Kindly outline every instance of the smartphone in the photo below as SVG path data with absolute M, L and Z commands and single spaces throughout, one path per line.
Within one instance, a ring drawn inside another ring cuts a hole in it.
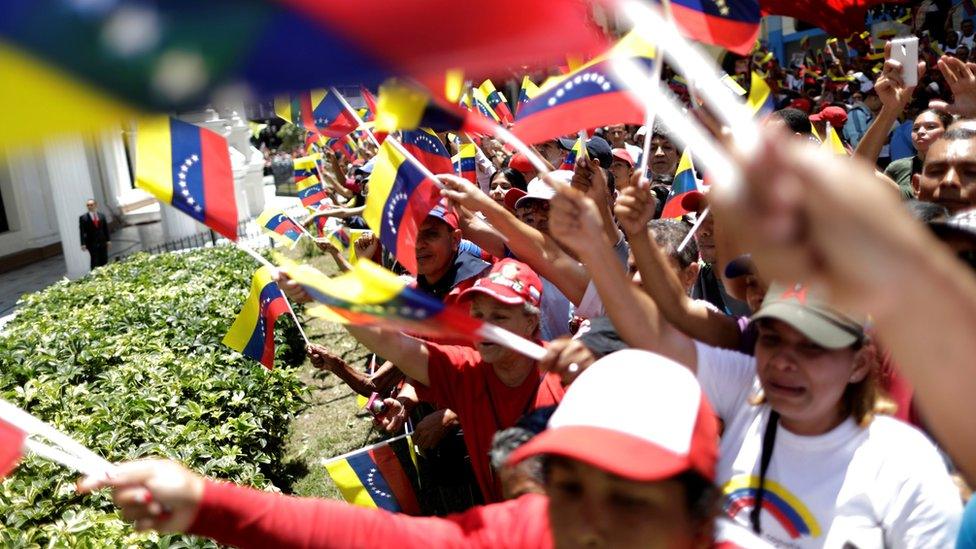
M 891 41 L 891 51 L 890 58 L 899 61 L 902 67 L 902 78 L 905 85 L 909 87 L 918 85 L 918 37 L 912 36 L 913 37 L 896 38 Z

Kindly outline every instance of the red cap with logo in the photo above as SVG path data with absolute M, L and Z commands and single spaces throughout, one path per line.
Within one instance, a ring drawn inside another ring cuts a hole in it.
M 486 294 L 503 303 L 513 305 L 527 303 L 536 307 L 540 305 L 542 289 L 541 279 L 528 265 L 510 258 L 506 258 L 494 264 L 488 274 L 476 281 L 473 286 L 463 291 L 458 297 L 459 302 L 473 298 L 475 293 Z

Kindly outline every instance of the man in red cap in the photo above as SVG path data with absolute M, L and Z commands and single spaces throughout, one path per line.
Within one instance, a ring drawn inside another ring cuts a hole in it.
M 820 111 L 810 116 L 809 118 L 818 135 L 822 139 L 826 139 L 826 125 L 829 123 L 840 136 L 843 132 L 843 128 L 848 118 L 846 110 L 837 106 L 826 106 Z
M 245 547 L 365 547 L 395 544 L 401 547 L 544 548 L 592 547 L 745 548 L 770 547 L 749 532 L 717 517 L 719 492 L 714 483 L 718 452 L 718 428 L 715 415 L 696 380 L 687 369 L 661 356 L 642 351 L 624 350 L 606 356 L 583 370 L 549 421 L 549 428 L 514 452 L 510 460 L 517 462 L 536 455 L 545 460 L 546 494 L 528 494 L 500 504 L 484 506 L 444 518 L 409 517 L 339 502 L 286 496 L 209 480 L 169 461 L 146 461 L 121 464 L 109 479 L 85 478 L 78 487 L 85 492 L 107 486 L 114 488 L 114 501 L 138 528 L 203 535 L 226 545 Z

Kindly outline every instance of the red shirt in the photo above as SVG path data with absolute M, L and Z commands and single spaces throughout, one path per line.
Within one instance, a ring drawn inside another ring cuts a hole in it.
M 502 500 L 500 487 L 492 472 L 488 455 L 495 432 L 513 426 L 521 416 L 534 409 L 559 404 L 565 392 L 559 377 L 554 374 L 531 373 L 519 387 L 508 387 L 497 377 L 491 366 L 482 361 L 481 355 L 471 347 L 451 346 L 428 343 L 428 374 L 431 385 L 417 387 L 420 398 L 451 409 L 458 415 L 473 470 L 487 504 Z
M 413 517 L 370 508 L 358 507 L 338 501 L 287 496 L 209 480 L 204 489 L 203 499 L 188 533 L 208 537 L 220 543 L 246 549 L 273 547 L 303 548 L 394 547 L 401 549 L 449 548 L 454 547 L 496 549 L 529 547 L 547 549 L 553 546 L 548 516 L 548 498 L 534 493 L 493 505 L 474 507 L 465 512 L 444 517 Z M 767 547 L 749 532 L 720 519 L 714 548 L 731 549 L 738 547 Z

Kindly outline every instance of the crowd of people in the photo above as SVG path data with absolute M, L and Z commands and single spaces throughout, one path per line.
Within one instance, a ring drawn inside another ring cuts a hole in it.
M 766 79 L 778 108 L 765 118 L 760 153 L 746 156 L 725 140 L 745 177 L 742 192 L 701 189 L 675 198 L 672 188 L 682 150 L 667 128 L 616 124 L 597 129 L 570 169 L 560 169 L 576 142 L 575 134 L 534 145 L 552 171 L 541 175 L 523 154 L 512 154 L 493 138 L 479 138 L 475 179 L 440 174 L 442 201 L 418 228 L 415 287 L 478 318 L 545 346 L 546 358 L 536 361 L 495 343 L 441 339 L 349 325 L 348 332 L 376 355 L 368 372 L 335 356 L 325 344 L 308 345 L 313 365 L 334 373 L 357 393 L 383 399 L 375 422 L 392 435 L 414 427 L 422 517 L 409 517 L 335 502 L 264 493 L 201 477 L 170 461 L 124 463 L 111 478 L 85 478 L 81 490 L 113 487 L 115 501 L 138 528 L 195 533 L 241 547 L 293 546 L 664 547 L 949 547 L 976 547 L 976 510 L 962 512 L 976 478 L 976 437 L 972 436 L 976 298 L 976 65 L 968 61 L 975 37 L 971 19 L 927 33 L 918 86 L 906 86 L 888 48 L 879 60 L 868 41 L 831 42 L 782 65 L 762 50 L 746 57 L 728 56 L 727 70 L 748 91 L 754 70 Z M 331 157 L 334 199 L 350 227 L 366 228 L 360 214 L 374 162 L 366 154 L 355 160 Z M 356 256 L 397 268 L 373 234 L 356 241 Z M 849 158 L 818 146 L 830 124 L 848 149 Z M 279 273 L 278 283 L 294 303 L 311 301 L 301 286 Z M 670 199 L 680 200 L 683 217 L 661 218 Z M 331 244 L 319 244 L 345 270 L 347 258 Z M 456 153 L 459 144 L 442 134 L 444 145 Z M 940 4 L 920 20 L 939 17 Z

